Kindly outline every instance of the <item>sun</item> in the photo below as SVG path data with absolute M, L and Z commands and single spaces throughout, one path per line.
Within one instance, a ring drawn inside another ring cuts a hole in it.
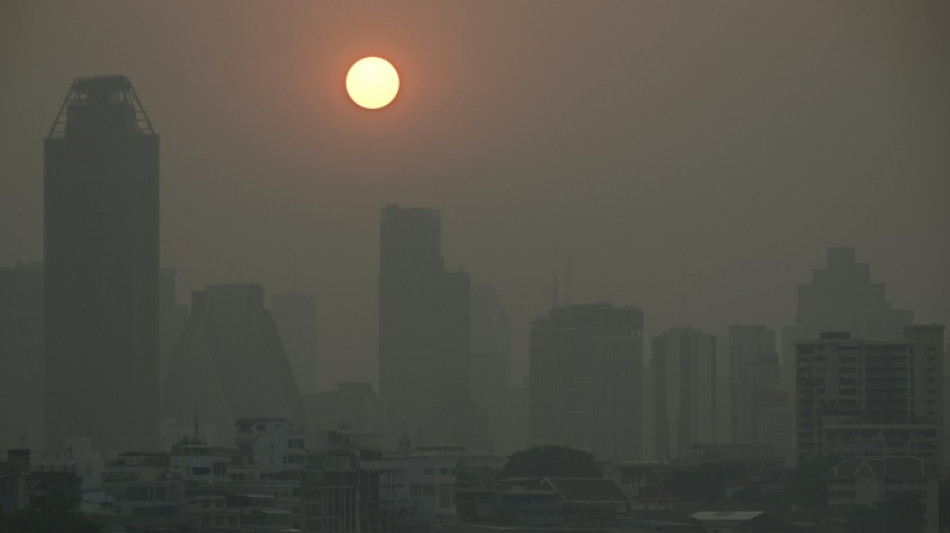
M 390 62 L 379 57 L 365 57 L 353 64 L 348 71 L 346 78 L 346 90 L 351 99 L 358 105 L 367 109 L 380 109 L 391 103 L 398 93 L 400 82 L 397 71 Z

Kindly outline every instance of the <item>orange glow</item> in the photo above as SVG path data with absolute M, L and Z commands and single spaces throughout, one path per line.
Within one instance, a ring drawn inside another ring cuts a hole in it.
M 346 75 L 346 90 L 352 100 L 358 105 L 367 109 L 378 109 L 386 106 L 392 102 L 399 90 L 399 76 L 393 65 L 384 59 L 377 57 L 366 57 L 353 64 Z

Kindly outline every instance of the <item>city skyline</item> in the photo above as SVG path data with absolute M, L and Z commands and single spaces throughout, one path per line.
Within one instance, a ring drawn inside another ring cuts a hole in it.
M 229 11 L 170 2 L 109 4 L 109 23 L 95 21 L 104 9 L 81 10 L 68 3 L 8 3 L 0 7 L 0 88 L 18 103 L 0 128 L 0 209 L 11 222 L 0 225 L 0 263 L 41 261 L 41 139 L 67 84 L 75 77 L 104 73 L 128 74 L 162 133 L 162 266 L 178 269 L 179 300 L 210 283 L 258 281 L 272 294 L 295 286 L 313 293 L 321 325 L 317 344 L 328 357 L 327 368 L 341 379 L 376 378 L 375 313 L 375 211 L 387 203 L 440 208 L 444 214 L 447 265 L 465 265 L 475 281 L 492 284 L 512 318 L 512 383 L 527 375 L 527 323 L 548 311 L 551 277 L 558 276 L 574 302 L 604 301 L 644 308 L 648 337 L 679 324 L 722 335 L 729 324 L 756 323 L 778 328 L 793 321 L 794 293 L 830 246 L 854 246 L 895 308 L 913 308 L 917 323 L 950 323 L 950 253 L 938 244 L 948 220 L 944 179 L 950 167 L 942 150 L 950 111 L 942 96 L 950 84 L 941 62 L 947 37 L 937 30 L 946 12 L 880 4 L 878 10 L 784 4 L 771 9 L 748 4 L 691 7 L 689 17 L 675 5 L 605 3 L 592 7 L 563 3 L 539 14 L 526 3 L 497 3 L 485 11 L 468 2 L 444 7 L 412 2 L 399 9 L 375 3 L 323 12 L 318 5 L 283 12 L 238 3 Z M 345 103 L 341 80 L 351 58 L 382 50 L 400 68 L 405 88 L 386 115 L 357 115 Z M 374 37 L 342 32 L 341 27 L 365 27 Z M 432 51 L 430 42 L 455 43 Z
M 841 533 L 950 532 L 950 338 L 950 203 L 950 3 L 839 2 L 642 0 L 287 1 L 0 0 L 0 268 L 0 532 L 406 533 L 739 531 Z

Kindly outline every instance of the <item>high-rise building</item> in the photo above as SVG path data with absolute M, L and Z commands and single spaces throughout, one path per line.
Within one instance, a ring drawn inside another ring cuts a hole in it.
M 183 331 L 188 319 L 188 307 L 177 302 L 177 269 L 163 268 L 160 272 L 159 318 L 160 322 L 159 330 L 160 334 L 160 369 L 163 379 L 167 371 L 169 359 L 177 341 Z
M 255 284 L 225 284 L 212 286 L 192 294 L 191 315 L 184 331 L 171 357 L 163 388 L 162 402 L 163 418 L 174 421 L 168 425 L 171 429 L 199 425 L 203 432 L 214 434 L 219 443 L 227 443 L 234 439 L 234 425 L 238 418 L 283 418 L 298 424 L 304 423 L 302 401 L 272 316 L 264 306 L 263 287 Z
M 884 284 L 871 281 L 869 264 L 855 261 L 855 249 L 850 247 L 832 247 L 827 250 L 827 264 L 825 268 L 814 270 L 811 283 L 799 285 L 797 291 L 797 311 L 794 325 L 783 328 L 783 368 L 782 387 L 791 394 L 795 391 L 795 342 L 818 338 L 821 333 L 830 331 L 850 333 L 853 337 L 872 340 L 895 339 L 901 337 L 903 327 L 913 322 L 913 311 L 894 309 L 886 299 Z
M 643 458 L 642 425 L 643 312 L 635 307 L 616 307 L 605 303 L 566 306 L 552 310 L 548 317 L 535 320 L 532 324 L 530 338 L 530 440 L 533 445 L 550 444 L 565 445 L 589 451 L 601 460 L 637 460 Z
M 654 338 L 652 360 L 654 400 L 654 452 L 659 459 L 687 457 L 693 445 L 716 443 L 717 392 L 716 387 L 716 337 L 688 327 L 675 327 Z
M 94 446 L 102 450 L 150 450 L 158 446 L 159 368 L 159 140 L 129 80 L 122 76 L 101 76 L 75 79 L 44 143 L 44 321 L 46 390 L 46 438 L 49 450 L 63 448 L 66 437 L 91 436 Z
M 43 273 L 41 264 L 17 265 L 0 267 L 0 390 L 6 400 L 0 402 L 0 451 L 12 448 L 27 448 L 39 451 L 44 446 L 43 433 L 44 410 L 43 341 Z
M 732 425 L 732 442 L 744 444 L 767 444 L 778 454 L 791 460 L 794 450 L 790 436 L 793 432 L 793 422 L 786 392 L 780 388 L 781 371 L 776 346 L 775 331 L 764 326 L 733 325 L 729 327 L 730 383 L 730 409 Z M 782 420 L 786 425 L 785 431 L 780 431 Z
M 824 333 L 819 340 L 801 341 L 796 344 L 798 399 L 796 418 L 798 460 L 805 460 L 828 455 L 892 456 L 898 455 L 915 456 L 942 464 L 943 376 L 943 326 L 906 326 L 902 340 L 871 341 L 852 338 L 849 333 Z
M 320 388 L 321 378 L 317 355 L 316 326 L 316 304 L 313 295 L 297 290 L 290 290 L 272 295 L 271 310 L 294 374 L 297 385 L 302 394 L 316 393 Z
M 477 406 L 487 417 L 492 436 L 496 443 L 505 438 L 505 419 L 509 413 L 507 406 L 509 385 L 508 378 L 511 326 L 507 312 L 491 286 L 487 284 L 472 284 L 470 308 L 471 354 L 470 371 L 472 396 Z
M 380 395 L 383 406 L 384 432 L 388 444 L 394 444 L 405 434 L 419 444 L 474 444 L 484 437 L 484 421 L 476 425 L 469 419 L 476 410 L 470 395 L 469 357 L 470 341 L 469 305 L 470 283 L 468 274 L 463 272 L 447 272 L 444 267 L 441 249 L 441 223 L 439 210 L 390 206 L 383 208 L 380 226 L 379 336 L 378 342 Z M 477 439 L 472 431 L 481 434 Z

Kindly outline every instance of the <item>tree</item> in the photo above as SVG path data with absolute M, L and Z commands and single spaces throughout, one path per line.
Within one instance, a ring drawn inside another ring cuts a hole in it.
M 705 463 L 692 468 L 675 471 L 666 482 L 667 489 L 679 498 L 685 501 L 712 504 L 719 503 L 725 496 L 725 487 L 729 483 L 743 477 L 744 471 L 741 464 L 733 462 L 718 462 L 714 463 Z
M 793 489 L 792 500 L 797 504 L 812 510 L 825 508 L 827 504 L 827 481 L 823 476 L 841 461 L 842 457 L 834 455 L 821 457 L 799 463 L 793 475 Z
M 601 470 L 597 467 L 593 455 L 584 451 L 563 446 L 540 446 L 517 452 L 509 457 L 500 475 L 501 479 L 516 477 L 601 477 Z
M 880 524 L 879 531 L 886 531 L 890 532 L 899 531 L 910 533 L 919 533 L 923 531 L 925 516 L 925 509 L 920 496 L 913 492 L 901 492 L 875 505 L 878 515 L 878 520 Z

